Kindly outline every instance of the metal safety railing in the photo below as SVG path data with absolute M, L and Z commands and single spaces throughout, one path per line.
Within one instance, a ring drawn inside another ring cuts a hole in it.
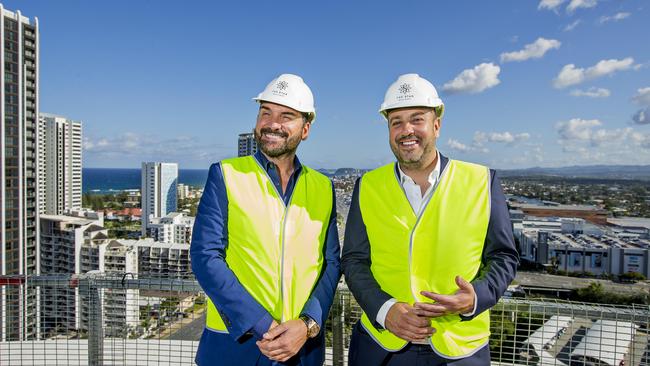
M 205 323 L 206 297 L 193 277 L 175 278 L 96 273 L 78 276 L 64 275 L 0 277 L 0 365 L 193 365 L 195 352 Z M 646 305 L 618 306 L 537 299 L 504 298 L 491 311 L 491 329 L 490 346 L 493 364 L 528 365 L 650 365 L 650 307 Z M 326 343 L 326 365 L 345 365 L 353 326 L 361 316 L 361 310 L 345 285 L 341 284 L 336 294 L 325 329 Z

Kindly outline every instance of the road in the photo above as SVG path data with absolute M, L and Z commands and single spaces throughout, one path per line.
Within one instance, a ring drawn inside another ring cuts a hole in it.
M 578 278 L 574 277 L 553 275 L 536 272 L 522 272 L 518 272 L 515 280 L 517 284 L 529 287 L 540 287 L 566 289 L 575 289 L 587 287 L 593 282 L 601 283 L 606 291 L 612 292 L 625 295 L 632 295 L 641 293 L 650 294 L 650 281 L 640 281 L 636 283 L 616 283 L 609 280 L 596 279 L 592 278 Z
M 205 326 L 205 322 L 206 316 L 204 311 L 199 316 L 193 319 L 189 318 L 187 319 L 183 319 L 183 321 L 174 323 L 172 327 L 173 329 L 171 335 L 163 335 L 160 339 L 181 340 L 198 341 L 200 338 L 202 333 Z

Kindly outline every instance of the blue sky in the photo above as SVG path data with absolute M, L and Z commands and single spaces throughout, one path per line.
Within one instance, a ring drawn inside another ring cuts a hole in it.
M 439 1 L 276 2 L 122 1 L 3 1 L 4 8 L 40 18 L 40 110 L 84 122 L 84 167 L 139 167 L 141 161 L 177 161 L 181 168 L 207 168 L 211 162 L 236 154 L 237 134 L 253 129 L 257 108 L 251 100 L 276 75 L 286 72 L 300 74 L 314 92 L 318 115 L 309 139 L 299 146 L 299 154 L 304 162 L 316 168 L 354 167 L 369 168 L 394 160 L 388 144 L 386 127 L 377 111 L 385 91 L 399 74 L 416 72 L 436 85 L 447 108 L 437 148 L 448 156 L 504 169 L 538 166 L 650 163 L 650 57 L 648 4 L 645 0 Z

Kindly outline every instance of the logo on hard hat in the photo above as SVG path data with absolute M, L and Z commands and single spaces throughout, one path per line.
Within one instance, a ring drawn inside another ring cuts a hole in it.
M 288 89 L 289 85 L 287 81 L 281 80 L 282 81 L 278 81 L 275 85 L 275 87 L 271 92 L 272 94 L 279 97 L 285 97 L 287 96 L 287 92 L 286 90 Z
M 409 93 L 410 92 L 412 88 L 410 84 L 402 84 L 399 88 L 400 93 L 405 94 Z
M 276 87 L 280 90 L 284 90 L 288 88 L 288 83 L 285 81 L 279 81 L 276 85 Z

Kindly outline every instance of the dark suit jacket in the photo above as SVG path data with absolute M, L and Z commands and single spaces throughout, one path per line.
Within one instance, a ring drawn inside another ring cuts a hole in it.
M 228 320 L 227 326 L 229 333 L 219 333 L 206 328 L 200 341 L 195 360 L 198 365 L 249 365 L 269 361 L 261 353 L 255 343 L 268 329 L 273 319 L 269 313 L 248 293 L 226 262 L 226 252 L 228 245 L 237 245 L 228 241 L 228 208 L 229 204 L 221 164 L 213 164 L 210 169 L 204 192 L 199 205 L 190 248 L 193 273 L 222 316 Z M 297 356 L 284 364 L 321 365 L 325 357 L 324 326 L 340 276 L 339 253 L 339 242 L 336 221 L 336 204 L 334 200 L 323 253 L 324 261 L 322 271 L 309 299 L 301 312 L 318 322 L 321 327 L 321 335 L 307 341 Z M 282 192 L 277 169 L 259 150 L 254 156 L 267 173 L 279 192 Z M 281 198 L 288 204 L 302 166 L 297 157 L 294 159 L 295 170 Z
M 465 319 L 470 319 L 495 305 L 515 276 L 518 262 L 518 254 L 516 250 L 506 201 L 499 180 L 491 169 L 491 211 L 482 260 L 483 268 L 476 277 L 470 281 L 474 287 L 477 297 L 476 311 L 472 317 L 460 317 Z M 377 314 L 381 306 L 393 296 L 382 290 L 373 276 L 370 269 L 370 245 L 359 205 L 359 180 L 357 180 L 353 193 L 351 204 L 346 226 L 345 237 L 342 255 L 342 265 L 345 278 L 349 288 L 364 311 L 376 327 L 381 327 L 376 321 Z M 441 171 L 443 171 L 449 159 L 440 154 L 441 162 Z

